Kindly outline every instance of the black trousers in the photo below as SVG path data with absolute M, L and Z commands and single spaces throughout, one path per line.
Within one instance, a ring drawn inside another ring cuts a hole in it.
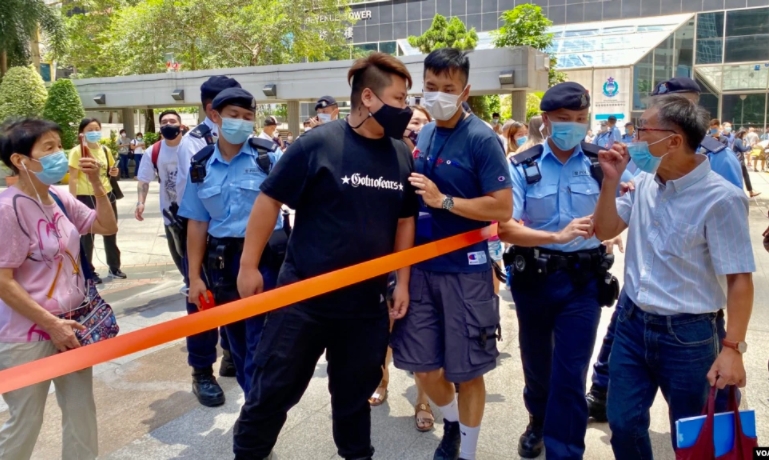
M 112 272 L 118 271 L 121 266 L 120 251 L 117 247 L 116 235 L 104 235 L 103 238 L 107 261 L 107 265 Z M 81 242 L 89 261 L 93 268 L 94 234 L 89 233 L 81 236 Z M 96 198 L 89 195 L 77 195 L 77 199 L 91 209 L 95 209 Z M 117 220 L 118 214 L 114 195 L 110 192 L 109 197 L 114 214 Z
M 181 274 L 185 277 L 185 272 L 183 264 L 183 255 L 178 253 L 176 245 L 172 234 L 170 230 L 168 225 L 164 225 L 165 233 L 170 254 L 174 263 Z
M 380 382 L 389 336 L 389 320 L 385 307 L 380 316 L 373 318 L 330 318 L 320 315 L 305 304 L 296 304 L 268 314 L 261 339 L 255 357 L 255 372 L 250 391 L 234 429 L 234 451 L 236 460 L 263 459 L 269 455 L 286 420 L 288 410 L 299 402 L 315 373 L 317 363 L 325 349 L 328 363 L 329 392 L 331 396 L 333 435 L 340 456 L 346 459 L 369 458 L 374 452 L 370 439 L 371 427 L 369 398 Z

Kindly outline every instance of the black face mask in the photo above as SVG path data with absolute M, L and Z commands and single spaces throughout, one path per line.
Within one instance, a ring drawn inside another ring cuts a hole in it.
M 418 133 L 414 131 L 410 131 L 408 135 L 405 137 L 407 138 L 416 146 L 418 138 Z
M 165 125 L 160 128 L 161 135 L 167 140 L 174 140 L 179 135 L 181 131 L 181 127 L 177 125 Z
M 375 113 L 369 112 L 368 116 L 374 119 L 383 129 L 386 136 L 396 139 L 402 139 L 410 121 L 413 113 L 412 109 L 408 107 L 401 109 L 388 105 L 382 101 L 384 105 Z M 358 128 L 364 124 L 368 119 L 367 117 L 361 124 L 354 128 Z M 382 99 L 374 94 L 377 98 Z

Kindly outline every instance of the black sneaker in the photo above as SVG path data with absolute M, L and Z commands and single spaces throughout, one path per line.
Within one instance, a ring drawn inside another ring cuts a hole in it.
M 440 444 L 439 445 L 434 454 L 433 460 L 458 460 L 459 456 L 461 437 L 459 422 L 450 422 L 444 419 L 444 434 Z
M 590 391 L 586 396 L 586 401 L 587 399 L 589 417 L 593 418 L 597 422 L 603 423 L 608 421 L 607 412 L 607 392 L 594 386 L 593 386 Z
M 112 278 L 126 279 L 127 275 L 120 270 L 121 269 L 118 269 L 114 271 L 110 269 L 109 272 L 109 276 Z
M 535 420 L 534 417 L 530 416 L 530 421 L 525 432 L 521 436 L 519 440 L 518 451 L 519 456 L 523 458 L 530 459 L 536 458 L 541 454 L 544 447 L 543 434 L 543 423 Z
M 216 407 L 225 404 L 225 396 L 222 389 L 214 377 L 212 369 L 195 369 L 193 373 L 193 380 L 192 387 L 193 393 L 197 398 L 201 404 L 207 407 Z
M 227 350 L 223 350 L 223 355 L 222 360 L 220 365 L 219 374 L 222 377 L 236 377 L 236 369 L 232 360 L 231 353 Z
M 103 282 L 102 278 L 99 277 L 98 274 L 94 274 L 93 280 L 95 284 L 103 284 Z

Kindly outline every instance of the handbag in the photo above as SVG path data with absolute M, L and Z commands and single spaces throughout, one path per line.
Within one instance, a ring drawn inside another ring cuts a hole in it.
M 742 425 L 735 387 L 731 385 L 728 406 L 728 410 L 734 413 L 734 433 L 733 437 L 734 441 L 731 450 L 724 454 L 716 457 L 714 441 L 715 434 L 714 430 L 715 402 L 717 390 L 714 385 L 710 390 L 709 397 L 703 412 L 706 418 L 694 445 L 686 448 L 680 448 L 676 450 L 676 460 L 753 460 L 753 449 L 758 446 L 757 438 L 745 435 Z
M 112 190 L 112 194 L 117 201 L 125 197 L 119 185 L 119 181 L 117 177 L 114 177 L 109 174 L 110 169 L 114 166 L 114 162 L 110 167 L 109 162 L 109 155 L 106 147 L 102 146 L 104 153 L 108 163 L 107 174 Z
M 101 297 L 94 281 L 94 274 L 81 243 L 80 252 L 80 268 L 83 272 L 86 297 L 78 308 L 62 314 L 58 315 L 62 319 L 75 321 L 84 326 L 85 330 L 74 332 L 81 345 L 88 345 L 117 336 L 120 329 L 113 310 L 109 304 Z M 54 192 L 49 192 L 54 200 L 69 220 L 68 212 L 59 198 Z

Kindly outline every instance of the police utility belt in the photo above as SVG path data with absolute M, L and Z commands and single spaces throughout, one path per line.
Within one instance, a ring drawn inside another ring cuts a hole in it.
M 596 249 L 574 252 L 561 252 L 538 247 L 530 248 L 511 246 L 503 256 L 504 265 L 514 272 L 513 276 L 534 277 L 543 277 L 561 271 L 567 271 L 575 284 L 583 284 L 593 276 L 598 277 L 598 300 L 600 305 L 606 307 L 613 306 L 619 295 L 619 282 L 609 271 L 614 262 L 614 254 L 606 254 L 604 245 Z

